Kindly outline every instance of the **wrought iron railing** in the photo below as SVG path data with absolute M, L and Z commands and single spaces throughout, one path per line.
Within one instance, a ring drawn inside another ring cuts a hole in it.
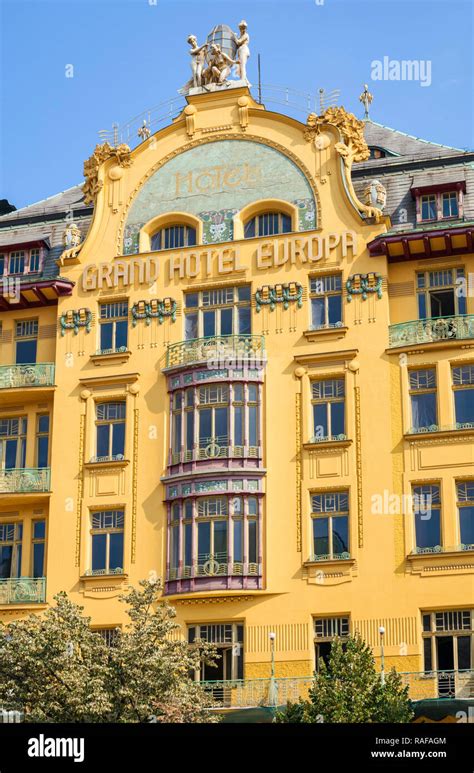
M 464 544 L 462 543 L 455 546 L 444 546 L 438 545 L 430 547 L 416 547 L 412 550 L 411 555 L 427 555 L 441 553 L 453 552 L 474 551 L 474 544 L 466 543 Z
M 389 325 L 389 347 L 394 348 L 413 344 L 430 343 L 444 341 L 470 339 L 474 337 L 474 315 L 458 315 L 423 319 Z
M 103 349 L 99 349 L 94 352 L 93 356 L 102 356 L 114 354 L 119 354 L 124 353 L 129 351 L 127 346 L 120 346 L 122 347 Z
M 331 442 L 344 441 L 348 439 L 348 435 L 342 433 L 337 435 L 321 436 L 314 436 L 310 439 L 310 443 L 316 443 Z
M 27 577 L 14 578 L 0 579 L 0 605 L 15 604 L 40 603 L 44 603 L 46 598 L 46 577 L 33 578 Z
M 87 569 L 84 573 L 85 576 L 103 576 L 120 575 L 124 574 L 124 568 L 120 567 L 110 569 L 106 568 L 102 569 Z
M 199 684 L 209 695 L 209 708 L 245 708 L 263 706 L 284 706 L 288 701 L 295 702 L 301 698 L 306 700 L 314 678 L 308 676 L 304 677 L 276 678 L 266 678 L 246 680 L 204 681 Z M 400 672 L 401 682 L 409 688 L 409 696 L 413 701 L 420 700 L 446 698 L 474 699 L 474 669 L 462 671 Z
M 46 492 L 50 491 L 50 467 L 42 468 L 17 468 L 0 470 L 0 494 L 7 493 L 25 493 Z
M 451 425 L 440 425 L 434 424 L 422 427 L 411 427 L 406 434 L 413 435 L 425 433 L 444 432 L 466 430 L 470 430 L 474 429 L 474 422 L 458 422 Z
M 195 448 L 172 452 L 171 457 L 171 464 L 178 464 L 182 462 L 203 461 L 229 457 L 258 459 L 261 454 L 261 449 L 257 446 L 229 445 L 229 438 L 222 436 L 217 437 L 201 438 L 197 447 Z
M 181 579 L 214 577 L 219 576 L 259 576 L 259 564 L 252 562 L 245 564 L 241 561 L 228 561 L 228 553 L 216 553 L 214 554 L 198 554 L 196 562 L 190 565 L 185 565 L 180 568 L 177 567 L 169 569 L 168 576 L 169 581 Z
M 253 363 L 257 366 L 263 365 L 265 357 L 265 345 L 263 336 L 241 335 L 227 335 L 193 339 L 169 345 L 167 350 L 166 363 L 167 368 L 206 362 L 212 367 L 218 368 L 237 367 L 241 364 Z
M 311 555 L 309 561 L 312 562 L 317 562 L 331 560 L 348 560 L 352 557 L 349 552 L 341 552 L 343 553 L 324 554 L 320 554 L 316 555 L 316 554 Z
M 34 363 L 32 364 L 17 364 L 0 366 L 0 389 L 19 388 L 46 386 L 54 386 L 55 366 L 51 363 Z

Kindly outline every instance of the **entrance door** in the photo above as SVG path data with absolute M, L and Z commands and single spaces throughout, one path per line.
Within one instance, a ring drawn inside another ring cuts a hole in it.
M 316 671 L 319 671 L 321 662 L 324 662 L 326 666 L 328 666 L 331 647 L 332 642 L 328 641 L 329 642 L 322 642 L 315 645 L 315 659 Z
M 454 668 L 454 636 L 437 636 L 436 638 L 438 677 L 438 697 L 455 697 L 455 676 L 453 672 Z

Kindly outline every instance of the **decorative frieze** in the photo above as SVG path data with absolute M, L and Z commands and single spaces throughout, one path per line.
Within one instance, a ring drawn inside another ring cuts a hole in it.
M 152 319 L 157 319 L 160 325 L 163 323 L 165 318 L 170 318 L 172 323 L 176 322 L 177 305 L 176 301 L 169 296 L 161 300 L 156 298 L 149 301 L 143 300 L 134 303 L 131 309 L 132 321 L 132 327 L 136 326 L 140 320 L 144 320 L 146 325 L 150 325 Z
M 277 284 L 273 286 L 266 285 L 258 289 L 255 293 L 256 312 L 259 313 L 262 306 L 269 306 L 270 311 L 274 310 L 278 304 L 282 304 L 285 310 L 289 308 L 290 303 L 296 303 L 298 308 L 302 308 L 303 289 L 302 285 L 297 282 L 291 282 L 284 284 Z

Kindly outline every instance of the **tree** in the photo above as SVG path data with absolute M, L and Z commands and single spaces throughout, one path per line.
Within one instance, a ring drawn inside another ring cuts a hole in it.
M 9 710 L 24 710 L 26 722 L 212 722 L 217 720 L 206 708 L 210 703 L 201 687 L 193 679 L 194 670 L 200 667 L 202 659 L 212 663 L 215 652 L 202 641 L 191 645 L 172 635 L 180 626 L 173 621 L 175 610 L 160 598 L 160 582 L 142 581 L 139 589 L 132 588 L 120 599 L 126 604 L 129 623 L 123 631 L 117 630 L 112 646 L 108 646 L 102 635 L 90 629 L 90 618 L 83 616 L 83 607 L 72 602 L 63 591 L 55 597 L 55 603 L 41 616 L 32 614 L 27 619 L 0 625 L 0 705 Z
M 298 703 L 289 703 L 284 711 L 277 714 L 275 721 L 285 723 L 301 722 L 306 723 L 368 723 L 372 722 L 397 723 L 409 722 L 413 715 L 412 705 L 408 696 L 408 686 L 403 687 L 400 675 L 393 669 L 385 676 L 385 684 L 382 684 L 381 675 L 375 668 L 375 661 L 370 647 L 357 635 L 348 639 L 344 644 L 338 638 L 332 643 L 328 664 L 322 662 L 309 691 L 309 700 L 300 699 Z

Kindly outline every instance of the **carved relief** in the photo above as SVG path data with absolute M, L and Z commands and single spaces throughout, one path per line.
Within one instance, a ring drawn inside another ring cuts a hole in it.
M 119 167 L 130 167 L 132 162 L 130 147 L 123 143 L 113 148 L 107 141 L 104 144 L 96 146 L 92 155 L 84 163 L 84 171 L 85 183 L 83 184 L 84 202 L 87 204 L 93 204 L 99 192 L 103 186 L 103 181 L 98 180 L 99 170 L 102 164 L 110 158 L 115 158 L 116 162 Z

